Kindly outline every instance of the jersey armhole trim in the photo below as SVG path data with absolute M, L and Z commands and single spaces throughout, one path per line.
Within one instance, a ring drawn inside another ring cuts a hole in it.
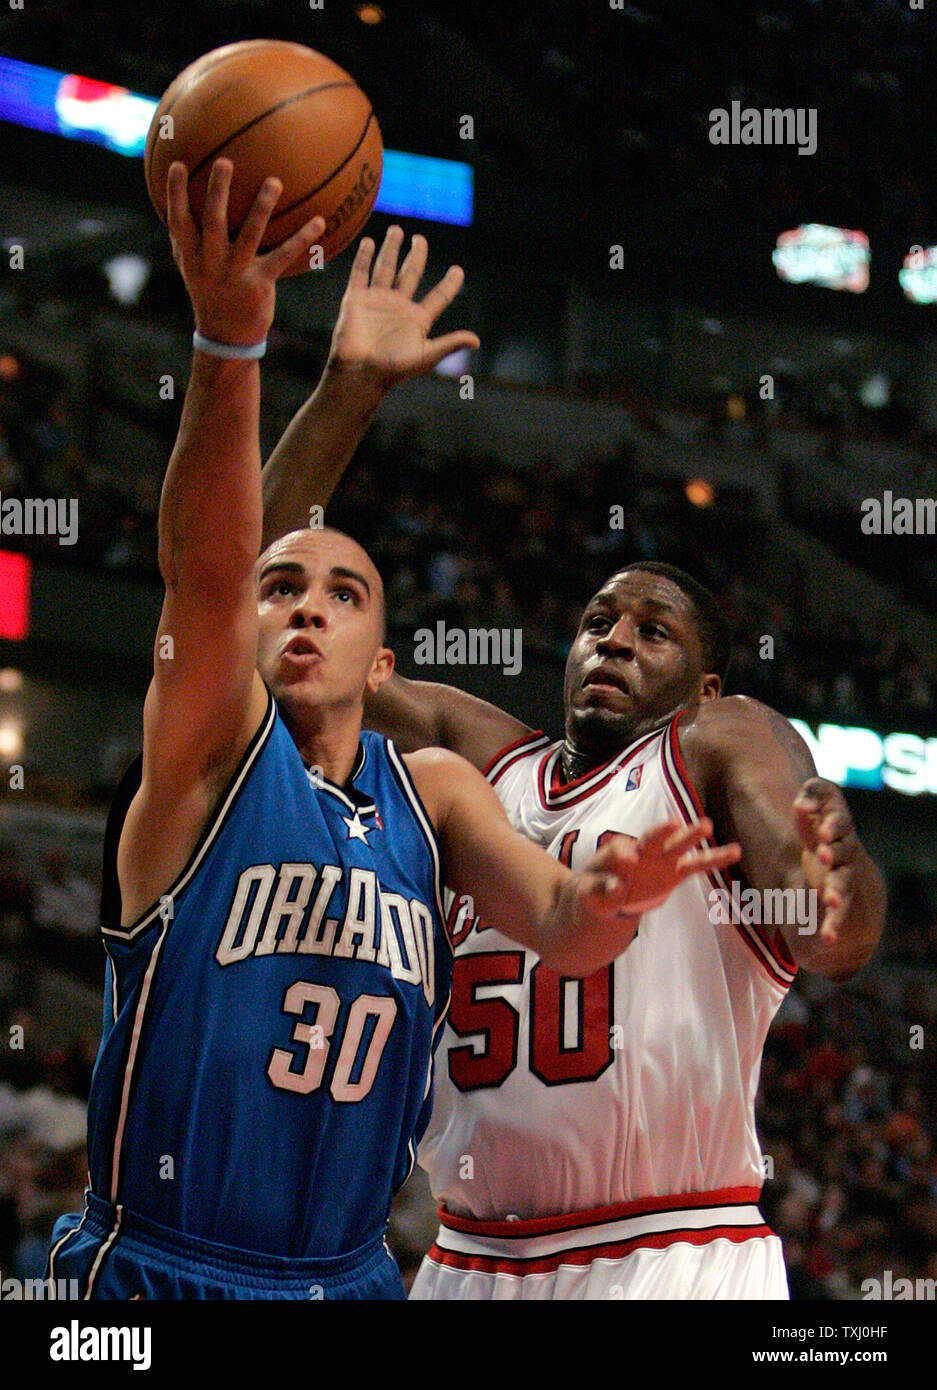
M 682 709 L 673 719 L 661 746 L 662 765 L 666 782 L 677 801 L 688 824 L 704 816 L 705 811 L 686 767 L 679 744 L 678 725 L 690 710 Z M 783 938 L 776 929 L 770 938 L 753 923 L 733 923 L 741 938 L 752 952 L 772 982 L 786 989 L 793 983 L 798 968 Z M 720 870 L 707 874 L 707 879 L 714 888 L 731 896 L 731 882 L 739 876 L 730 874 L 728 879 Z
M 441 861 L 438 842 L 434 828 L 411 775 L 393 741 L 385 737 L 386 748 L 391 768 L 412 809 L 414 816 L 428 846 L 433 864 L 435 901 L 443 936 L 450 951 L 453 949 L 447 926 L 447 916 L 443 907 L 441 873 Z
M 481 770 L 482 774 L 493 785 L 516 759 L 550 745 L 549 736 L 542 730 L 531 731 L 508 744 L 496 753 Z M 502 768 L 499 764 L 510 754 L 514 754 Z
M 178 899 L 191 882 L 231 813 L 239 795 L 270 736 L 276 720 L 277 710 L 272 694 L 267 690 L 267 708 L 236 769 L 218 800 L 216 808 L 207 821 L 187 862 L 170 887 L 129 926 L 101 922 L 103 936 L 129 942 L 150 926 L 165 912 L 164 904 L 168 898 L 174 907 Z M 116 870 L 116 853 L 119 835 L 114 849 Z

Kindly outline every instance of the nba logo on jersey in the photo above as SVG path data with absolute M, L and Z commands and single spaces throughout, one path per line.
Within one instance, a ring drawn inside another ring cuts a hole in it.
M 643 768 L 643 764 L 630 770 L 627 777 L 625 787 L 625 791 L 629 791 L 637 789 L 640 787 Z

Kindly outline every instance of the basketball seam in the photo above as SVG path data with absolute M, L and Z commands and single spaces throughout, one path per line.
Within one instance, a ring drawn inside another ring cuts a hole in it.
M 373 108 L 369 114 L 362 133 L 360 137 L 341 164 L 335 168 L 329 176 L 319 185 L 312 189 L 288 207 L 283 209 L 270 218 L 268 226 L 284 216 L 288 215 L 303 203 L 327 186 L 332 180 L 336 178 L 353 158 L 364 141 L 371 123 L 374 118 Z
M 356 87 L 357 85 L 353 80 L 327 83 L 296 93 L 264 111 L 233 132 L 202 159 L 190 172 L 190 179 L 194 177 L 225 148 L 253 127 L 292 104 L 324 90 L 346 87 Z
M 214 73 L 219 66 L 228 61 L 245 56 L 241 53 L 230 53 L 216 58 L 214 62 L 206 64 L 196 78 L 188 83 L 176 94 L 163 112 L 154 112 L 154 123 L 158 115 L 162 118 L 170 113 L 179 100 L 191 90 L 192 86 L 198 83 L 209 73 Z M 152 182 L 152 166 L 156 149 L 155 139 L 149 151 L 149 156 L 145 166 L 145 176 L 148 187 Z

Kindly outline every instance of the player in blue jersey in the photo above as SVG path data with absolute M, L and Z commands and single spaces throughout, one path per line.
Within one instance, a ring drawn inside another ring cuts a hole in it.
M 664 825 L 636 843 L 619 836 L 574 874 L 512 830 L 491 787 L 461 758 L 437 749 L 401 756 L 384 737 L 361 732 L 363 701 L 391 675 L 380 577 L 363 549 L 341 532 L 314 529 L 288 535 L 256 560 L 261 538 L 258 350 L 273 319 L 276 278 L 323 229 L 318 219 L 267 256 L 256 252 L 280 188 L 268 179 L 235 241 L 226 232 L 231 162 L 218 160 L 211 173 L 201 232 L 189 214 L 185 166 L 174 164 L 169 174 L 169 234 L 195 310 L 196 350 L 177 440 L 160 500 L 159 563 L 166 590 L 144 714 L 144 752 L 115 799 L 106 837 L 103 930 L 108 959 L 104 1027 L 89 1103 L 90 1184 L 83 1213 L 61 1218 L 53 1235 L 50 1276 L 77 1279 L 86 1298 L 402 1298 L 404 1288 L 383 1237 L 391 1198 L 409 1173 L 428 1114 L 433 1048 L 448 1005 L 452 958 L 440 898 L 441 872 L 555 968 L 581 976 L 619 955 L 634 935 L 638 914 L 691 874 L 736 861 L 737 848 L 694 850 L 711 827 Z

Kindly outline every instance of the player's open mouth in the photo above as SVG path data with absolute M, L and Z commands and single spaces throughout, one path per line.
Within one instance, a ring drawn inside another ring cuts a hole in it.
M 612 669 L 605 667 L 600 667 L 589 673 L 583 681 L 583 688 L 611 689 L 626 695 L 632 694 L 625 679 Z
M 308 638 L 303 636 L 296 636 L 285 647 L 283 655 L 295 659 L 322 658 L 323 654 L 320 648 Z

